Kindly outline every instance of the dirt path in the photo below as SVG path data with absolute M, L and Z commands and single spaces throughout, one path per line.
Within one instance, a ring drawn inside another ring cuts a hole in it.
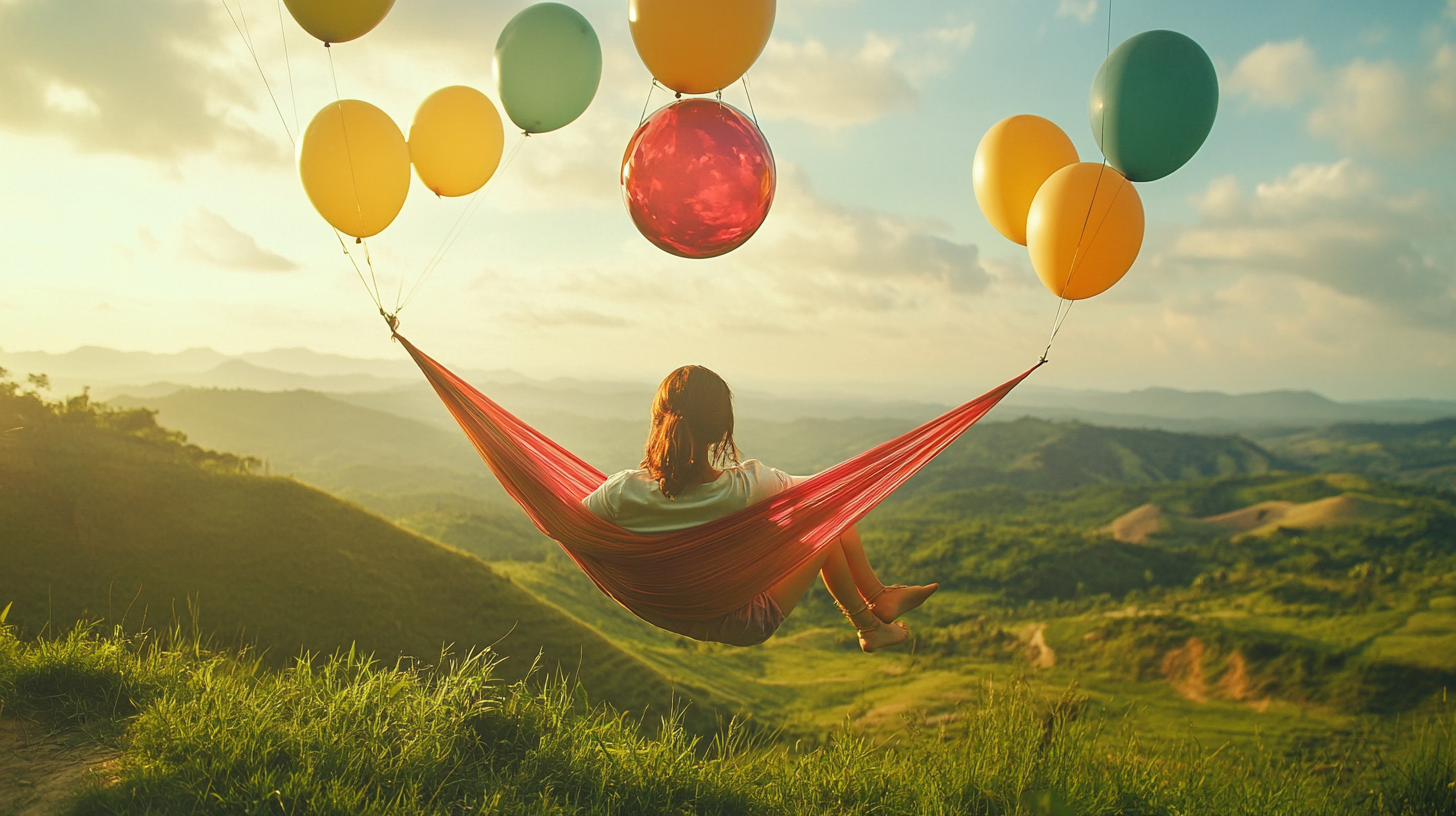
M 49 735 L 37 725 L 4 718 L 0 723 L 0 816 L 48 816 L 62 812 L 66 803 L 86 773 L 115 757 L 117 752 L 76 735 Z
M 1044 638 L 1045 624 L 1036 624 L 1029 638 L 1026 655 L 1028 661 L 1035 669 L 1049 669 L 1055 666 L 1057 659 L 1056 653 L 1046 642 Z

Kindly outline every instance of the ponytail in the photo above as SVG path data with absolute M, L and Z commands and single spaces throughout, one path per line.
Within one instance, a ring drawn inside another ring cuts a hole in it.
M 700 366 L 686 366 L 675 371 L 664 380 L 654 400 L 652 424 L 646 444 L 642 466 L 656 480 L 663 495 L 670 499 L 678 496 L 709 468 L 737 460 L 738 452 L 733 441 L 733 419 L 730 390 L 718 375 Z

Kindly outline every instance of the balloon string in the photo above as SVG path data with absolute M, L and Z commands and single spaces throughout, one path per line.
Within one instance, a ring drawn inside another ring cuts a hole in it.
M 347 126 L 347 121 L 341 101 L 331 47 L 329 43 L 324 43 L 336 96 L 336 106 L 340 119 L 341 131 L 343 135 L 354 194 L 359 229 L 363 231 L 364 221 L 362 211 L 362 204 Z M 376 274 L 366 246 L 364 244 L 366 260 L 370 273 L 370 279 L 373 284 L 370 294 L 377 305 L 382 303 Z M 356 235 L 356 243 L 363 244 L 363 238 Z
M 1076 301 L 1062 298 L 1059 301 L 1056 318 L 1049 336 L 1048 341 L 1040 360 L 1043 364 L 1048 361 L 1049 352 L 1055 339 Z M 1065 311 L 1062 310 L 1065 304 Z
M 340 244 L 342 251 L 349 259 L 361 283 L 369 294 L 381 314 L 385 314 L 382 304 L 374 291 L 370 289 L 368 282 L 366 281 L 356 260 L 343 240 L 342 235 L 336 228 L 332 230 Z
M 654 77 L 650 86 L 647 97 L 644 103 L 644 107 L 640 118 L 639 119 L 639 128 L 645 120 L 653 91 L 660 86 Z
M 238 19 L 234 15 L 226 0 L 220 0 L 234 27 L 253 60 L 277 113 L 291 144 L 296 148 L 296 142 L 293 132 L 289 129 L 286 118 L 283 113 L 259 60 L 249 35 L 245 33 L 246 19 L 243 25 L 239 25 Z M 239 16 L 243 10 L 241 0 L 239 4 Z
M 484 185 L 475 193 L 457 218 L 433 256 L 402 302 L 398 302 L 394 314 L 396 315 L 412 300 L 419 288 L 440 264 L 467 227 L 484 199 L 483 195 L 490 185 Z M 527 139 L 530 133 L 523 133 L 501 164 L 491 180 L 498 180 L 511 165 Z
M 758 126 L 756 115 L 750 93 L 747 77 L 747 73 L 745 72 L 742 78 L 742 82 L 748 104 L 750 108 L 750 113 L 756 127 Z
M 1041 362 L 1046 362 L 1054 340 L 1065 322 L 1075 301 L 1067 299 L 1065 295 L 1077 270 L 1082 255 L 1082 240 L 1085 234 L 1107 164 L 1107 160 L 1104 154 L 1099 171 L 1098 176 L 1074 253 L 1068 275 L 1059 293 L 1059 303 L 1047 344 L 1041 357 Z M 1106 34 L 1104 61 L 1110 56 L 1110 47 L 1114 0 L 1108 0 L 1108 16 Z M 1120 184 L 1118 189 L 1093 234 L 1094 241 L 1100 229 L 1122 189 Z M 1105 129 L 1105 116 L 1099 123 L 1099 145 L 1104 143 Z M 745 92 L 747 92 L 746 73 L 745 75 Z
M 301 133 L 294 80 L 291 70 L 291 59 L 289 53 L 285 25 L 283 15 L 283 0 L 277 0 L 277 8 L 280 27 L 280 39 L 284 50 L 286 70 L 289 82 L 290 97 L 295 122 L 294 129 Z

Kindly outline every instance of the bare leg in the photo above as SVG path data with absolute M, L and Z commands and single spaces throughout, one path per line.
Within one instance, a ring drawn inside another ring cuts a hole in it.
M 938 589 L 938 584 L 906 587 L 898 585 L 892 588 L 885 587 L 875 574 L 864 552 L 861 540 L 856 527 L 851 527 L 842 534 L 840 540 L 848 566 L 860 594 L 865 600 L 874 604 L 874 612 L 882 621 L 891 622 L 901 615 L 919 606 Z
M 839 544 L 835 543 L 827 546 L 813 559 L 800 567 L 797 571 L 782 579 L 768 590 L 775 601 L 786 616 L 793 610 L 819 575 L 825 563 L 831 556 L 832 552 L 839 551 Z
M 851 526 L 840 536 L 840 542 L 850 572 L 861 596 L 868 598 L 880 591 L 884 587 L 876 575 L 864 552 L 861 539 L 856 526 Z
M 821 576 L 835 601 L 859 630 L 862 649 L 868 652 L 904 641 L 909 633 L 902 624 L 887 628 L 865 605 L 847 559 L 842 539 L 826 546 L 821 554 L 796 572 L 785 578 L 769 590 L 785 615 L 792 611 L 812 583 L 816 572 Z

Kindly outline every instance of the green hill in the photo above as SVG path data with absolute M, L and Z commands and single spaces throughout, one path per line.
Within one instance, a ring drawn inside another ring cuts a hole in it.
M 177 429 L 197 444 L 211 449 L 233 451 L 261 459 L 267 472 L 286 474 L 374 509 L 373 496 L 419 493 L 446 493 L 498 504 L 510 502 L 498 484 L 482 466 L 474 450 L 461 434 L 395 415 L 342 402 L 321 393 L 306 391 L 270 392 L 210 389 L 185 389 L 160 397 L 117 397 L 107 403 L 120 408 L 144 408 L 154 411 L 163 426 Z
M 1064 490 L 1092 484 L 1145 484 L 1241 474 L 1258 474 L 1288 466 L 1256 444 L 1237 436 L 1187 434 L 1156 430 L 1100 427 L 1074 422 L 1054 422 L 1024 417 L 1014 422 L 980 423 L 921 472 L 900 494 L 901 498 L 993 485 L 1035 490 Z
M 237 451 L 265 459 L 271 467 L 356 502 L 415 531 L 489 559 L 540 557 L 543 540 L 512 505 L 458 430 L 454 430 L 312 392 L 269 393 L 193 389 L 158 398 L 114 400 L 117 405 L 157 409 L 160 421 L 208 447 Z M 1290 465 L 1243 438 L 1115 428 L 1025 418 L 1010 422 L 984 422 L 973 428 L 892 499 L 1000 484 L 1024 489 L 1059 490 L 1090 484 L 1156 482 L 1265 471 Z M 739 422 L 736 435 L 743 453 L 795 474 L 815 473 L 912 428 L 908 419 L 800 419 L 776 422 L 747 418 Z M 607 473 L 634 466 L 639 462 L 646 423 L 629 419 L 591 418 L 534 404 L 528 410 L 537 428 Z
M 401 530 L 387 521 L 293 480 L 249 475 L 256 462 L 200 449 L 156 425 L 148 411 L 102 411 L 82 397 L 51 406 L 0 382 L 0 515 L 0 605 L 14 601 L 9 621 L 29 633 L 67 628 L 83 618 L 125 624 L 130 629 L 195 624 L 221 644 L 254 643 L 279 664 L 301 652 L 328 653 L 353 647 L 391 662 L 399 654 L 434 661 L 447 646 L 458 652 L 489 647 L 509 658 L 501 669 L 506 678 L 521 677 L 540 651 L 547 671 L 577 672 L 594 697 L 631 709 L 668 705 L 673 689 L 670 680 L 555 608 L 538 600 L 476 559 Z
M 1456 488 L 1456 419 L 1443 419 L 1424 423 L 1401 424 L 1349 423 L 1260 437 L 1261 442 L 1287 459 L 1309 469 L 1331 472 L 1359 472 L 1388 478 Z

